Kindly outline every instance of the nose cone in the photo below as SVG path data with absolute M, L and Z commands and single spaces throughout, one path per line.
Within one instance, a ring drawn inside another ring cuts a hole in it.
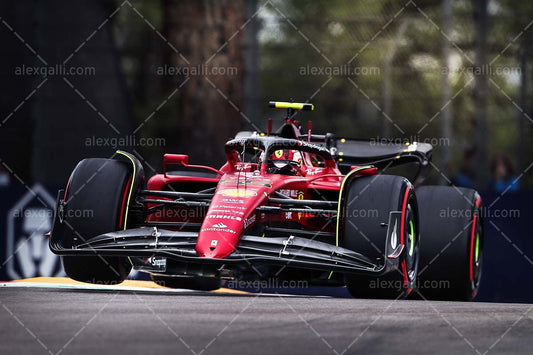
M 250 225 L 253 216 L 255 222 L 255 209 L 265 201 L 271 188 L 271 181 L 260 176 L 255 176 L 245 173 L 236 175 L 226 174 L 222 178 L 218 186 L 200 230 L 196 246 L 196 250 L 201 257 L 220 259 L 226 257 L 234 251 L 244 230 Z
M 198 239 L 196 249 L 200 256 L 208 258 L 223 258 L 232 253 L 235 249 L 240 237 L 242 226 L 241 221 L 212 218 L 214 219 L 206 219 L 203 224 Z

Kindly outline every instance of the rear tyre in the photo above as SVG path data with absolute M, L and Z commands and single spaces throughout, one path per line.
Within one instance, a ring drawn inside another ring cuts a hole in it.
M 472 189 L 443 186 L 424 186 L 417 189 L 417 196 L 420 207 L 420 233 L 423 245 L 420 258 L 419 293 L 418 297 L 439 300 L 455 300 L 468 301 L 473 299 L 477 293 L 481 277 L 483 253 L 483 221 L 481 213 L 481 199 L 478 193 Z
M 221 287 L 221 279 L 217 277 L 189 276 L 172 276 L 156 274 L 151 274 L 151 277 L 154 282 L 162 286 L 173 288 L 196 290 L 206 291 L 210 291 L 218 289 Z
M 376 176 L 354 177 L 346 181 L 341 208 L 344 212 L 339 245 L 362 254 L 381 265 L 385 262 L 384 258 L 387 238 L 387 228 L 390 212 L 401 212 L 398 243 L 402 243 L 404 248 L 399 258 L 398 268 L 390 271 L 382 277 L 378 278 L 359 275 L 346 275 L 346 284 L 351 295 L 357 298 L 376 298 L 389 299 L 404 298 L 413 290 L 417 277 L 418 269 L 419 247 L 418 208 L 417 201 L 412 186 L 409 181 L 402 177 L 389 175 L 380 175 Z
M 131 183 L 132 174 L 127 164 L 116 160 L 106 159 L 84 159 L 76 167 L 72 173 L 67 187 L 65 199 L 67 203 L 64 212 L 64 222 L 63 247 L 70 248 L 100 234 L 117 230 L 124 227 L 126 210 L 125 206 Z M 129 260 L 123 257 L 105 257 L 94 254 L 96 256 L 61 256 L 62 264 L 67 275 L 77 281 L 100 284 L 114 284 L 122 282 L 128 275 L 131 270 L 132 266 Z

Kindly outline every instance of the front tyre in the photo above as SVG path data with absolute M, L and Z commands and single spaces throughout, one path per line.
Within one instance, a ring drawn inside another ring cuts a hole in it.
M 66 205 L 64 211 L 63 247 L 70 248 L 100 234 L 118 230 L 124 228 L 126 223 L 127 198 L 132 187 L 132 172 L 127 163 L 110 159 L 83 159 L 76 167 L 72 173 L 65 194 Z M 61 260 L 65 271 L 68 276 L 77 281 L 100 284 L 114 284 L 122 282 L 128 275 L 131 270 L 132 266 L 128 258 L 120 257 L 104 257 L 96 254 L 92 256 L 62 256 Z
M 378 298 L 389 299 L 404 298 L 410 294 L 416 283 L 418 270 L 419 248 L 418 206 L 416 197 L 412 186 L 408 180 L 399 176 L 385 175 L 358 177 L 351 178 L 348 174 L 341 193 L 342 198 L 341 207 L 344 213 L 339 234 L 341 246 L 357 252 L 371 259 L 377 264 L 383 265 L 386 251 L 387 229 L 395 226 L 387 226 L 391 212 L 401 213 L 399 226 L 396 224 L 398 240 L 404 247 L 398 261 L 398 267 L 379 278 L 360 275 L 346 275 L 346 284 L 351 295 L 357 298 Z

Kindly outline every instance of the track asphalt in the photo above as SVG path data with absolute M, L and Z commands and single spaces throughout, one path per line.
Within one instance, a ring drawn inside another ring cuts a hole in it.
M 134 283 L 121 287 L 88 288 L 34 281 L 28 282 L 0 284 L 0 354 L 197 354 L 340 354 L 365 353 L 422 354 L 427 353 L 470 354 L 533 353 L 533 305 L 525 304 L 478 303 L 414 301 L 364 300 L 324 297 L 250 294 L 228 290 L 209 292 L 173 291 L 157 287 L 152 283 Z

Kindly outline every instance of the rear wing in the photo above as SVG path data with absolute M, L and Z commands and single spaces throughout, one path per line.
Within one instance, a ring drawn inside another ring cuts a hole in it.
M 433 147 L 430 144 L 415 142 L 395 143 L 391 142 L 379 142 L 338 138 L 331 141 L 327 145 L 333 153 L 337 160 L 344 165 L 354 162 L 362 162 L 366 164 L 372 163 L 372 165 L 382 164 L 381 161 L 387 162 L 397 160 L 404 160 L 407 158 L 413 158 L 420 161 L 423 165 L 427 165 L 430 161 Z
M 311 141 L 317 144 L 324 144 L 330 151 L 337 163 L 341 172 L 346 173 L 350 170 L 352 166 L 363 165 L 372 165 L 381 170 L 384 170 L 398 166 L 413 163 L 415 171 L 410 171 L 410 180 L 414 182 L 424 177 L 427 168 L 431 159 L 433 147 L 429 143 L 411 142 L 396 142 L 393 140 L 381 140 L 377 141 L 369 140 L 360 140 L 345 138 L 338 138 L 332 134 L 328 134 L 323 136 L 315 135 L 311 135 Z M 307 135 L 303 135 L 299 138 L 307 140 Z
M 433 148 L 430 144 L 414 142 L 398 143 L 376 143 L 372 141 L 366 141 L 343 139 L 337 141 L 335 157 L 339 165 L 353 165 L 355 162 L 357 165 L 366 164 L 370 164 L 382 169 L 388 166 L 394 166 L 415 161 L 420 164 L 420 170 L 426 167 L 430 163 Z M 420 174 L 420 171 L 415 175 L 417 176 Z

